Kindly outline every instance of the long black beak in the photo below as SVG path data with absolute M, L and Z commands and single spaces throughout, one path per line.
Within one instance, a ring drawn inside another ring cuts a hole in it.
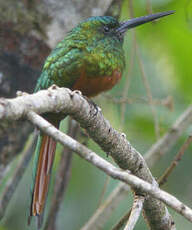
M 166 12 L 162 12 L 154 14 L 149 15 L 136 18 L 131 19 L 127 21 L 123 22 L 120 23 L 120 27 L 116 30 L 117 32 L 122 34 L 123 33 L 127 31 L 127 30 L 138 26 L 143 24 L 154 20 L 162 17 L 167 16 L 174 13 L 176 11 L 168 11 Z

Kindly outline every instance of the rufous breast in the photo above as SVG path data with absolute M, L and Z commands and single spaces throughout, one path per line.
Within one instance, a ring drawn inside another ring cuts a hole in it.
M 79 77 L 72 88 L 74 90 L 79 90 L 83 93 L 82 94 L 88 97 L 92 97 L 97 95 L 102 92 L 109 90 L 115 86 L 121 78 L 122 74 L 120 71 L 116 70 L 114 70 L 111 76 L 105 76 L 93 77 L 87 77 L 86 74 L 81 74 L 80 79 Z

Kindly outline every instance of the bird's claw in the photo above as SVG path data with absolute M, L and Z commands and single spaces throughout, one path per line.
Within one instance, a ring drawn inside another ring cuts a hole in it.
M 56 84 L 51 85 L 48 89 L 53 90 L 55 90 L 59 88 Z
M 70 93 L 72 94 L 74 94 L 72 95 L 77 94 L 82 95 L 82 92 L 79 90 L 75 90 Z
M 28 93 L 20 91 L 17 91 L 16 93 L 17 97 L 24 96 L 28 95 Z
M 124 138 L 126 138 L 126 134 L 125 133 L 121 133 L 121 136 Z
M 75 91 L 70 91 L 70 93 L 69 93 L 71 98 L 74 98 L 72 97 L 76 94 L 82 95 L 82 92 L 79 90 L 73 90 Z

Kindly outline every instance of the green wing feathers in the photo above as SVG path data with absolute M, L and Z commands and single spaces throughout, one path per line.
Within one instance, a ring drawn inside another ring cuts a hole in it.
M 82 53 L 83 51 L 81 49 L 70 46 L 61 47 L 61 45 L 58 45 L 51 53 L 46 60 L 43 69 L 42 73 L 38 80 L 35 90 L 35 92 L 42 89 L 46 89 L 52 85 L 53 84 L 55 84 L 60 87 L 64 87 L 71 88 L 79 77 L 82 70 L 83 65 L 84 67 L 84 62 L 82 58 Z

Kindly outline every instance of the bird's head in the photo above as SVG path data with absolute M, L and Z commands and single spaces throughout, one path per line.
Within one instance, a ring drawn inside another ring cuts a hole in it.
M 138 26 L 143 24 L 154 20 L 171 14 L 175 12 L 173 11 L 167 11 L 140 17 L 121 22 L 117 22 L 119 21 L 113 17 L 109 16 L 101 16 L 91 17 L 85 20 L 72 30 L 72 32 L 77 32 L 78 35 L 80 40 L 82 39 L 86 39 L 88 41 L 93 41 L 97 42 L 99 40 L 106 38 L 114 39 L 121 42 L 122 44 L 124 35 L 127 30 Z

